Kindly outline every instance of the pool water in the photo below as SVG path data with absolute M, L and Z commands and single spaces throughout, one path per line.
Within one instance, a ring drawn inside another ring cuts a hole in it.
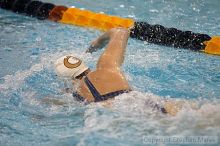
M 27 145 L 48 145 L 63 146 L 74 145 L 83 146 L 110 145 L 133 146 L 146 145 L 143 140 L 144 136 L 154 135 L 161 136 L 214 136 L 220 139 L 220 57 L 187 50 L 171 48 L 152 44 L 133 39 L 129 39 L 125 60 L 122 68 L 134 90 L 130 93 L 121 95 L 115 98 L 112 107 L 106 108 L 98 104 L 83 105 L 76 102 L 70 94 L 62 92 L 65 87 L 63 79 L 56 77 L 53 64 L 57 58 L 70 53 L 79 54 L 91 68 L 95 68 L 99 56 L 103 50 L 92 54 L 84 53 L 90 42 L 102 33 L 97 30 L 84 28 L 47 21 L 42 21 L 0 9 L 0 118 L 0 145 L 4 146 Z M 211 35 L 220 35 L 220 11 L 219 7 L 220 1 L 216 0 L 209 1 L 201 0 L 178 0 L 174 1 L 158 0 L 123 0 L 119 1 L 113 0 L 107 2 L 102 0 L 78 0 L 74 1 L 60 0 L 43 0 L 45 1 L 68 6 L 74 6 L 108 14 L 132 18 L 138 21 L 145 21 L 151 24 L 160 24 L 169 27 L 175 27 L 182 30 L 190 30 Z M 149 99 L 156 99 L 183 100 L 195 102 L 199 107 L 198 112 L 186 105 L 175 117 L 161 114 L 149 107 L 146 103 Z M 42 100 L 46 98 L 58 99 L 67 102 L 63 107 L 51 104 L 46 104 Z M 67 86 L 71 87 L 71 83 L 67 81 Z M 214 145 L 220 145 L 219 141 Z

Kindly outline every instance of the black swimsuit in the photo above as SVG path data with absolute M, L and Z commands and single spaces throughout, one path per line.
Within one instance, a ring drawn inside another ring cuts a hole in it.
M 98 102 L 108 100 L 106 99 L 112 98 L 121 94 L 130 92 L 132 90 L 121 90 L 113 92 L 108 93 L 104 95 L 101 95 L 95 87 L 88 78 L 87 75 L 84 79 L 85 82 L 87 86 L 94 98 L 95 99 L 94 102 Z M 84 102 L 85 100 L 86 99 L 77 93 L 78 92 L 73 92 L 72 94 L 74 98 L 78 101 L 82 101 Z M 167 113 L 166 109 L 165 108 L 160 106 L 156 103 L 155 103 L 153 107 L 154 108 L 155 108 L 163 113 Z

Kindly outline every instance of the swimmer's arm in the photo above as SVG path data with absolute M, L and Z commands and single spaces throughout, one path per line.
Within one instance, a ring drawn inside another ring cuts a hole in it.
M 110 38 L 111 31 L 112 30 L 108 31 L 103 34 L 94 41 L 93 41 L 89 47 L 86 51 L 86 53 L 91 53 L 96 51 L 104 47 L 108 42 Z
M 114 28 L 109 31 L 109 42 L 104 52 L 103 53 L 100 57 L 97 64 L 97 69 L 119 69 L 124 60 L 124 54 L 126 49 L 127 43 L 129 36 L 129 31 L 128 29 L 120 28 Z

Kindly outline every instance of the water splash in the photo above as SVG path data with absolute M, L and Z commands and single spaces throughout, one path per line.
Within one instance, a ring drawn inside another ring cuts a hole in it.
M 4 91 L 9 90 L 11 91 L 16 90 L 21 87 L 21 86 L 24 82 L 25 78 L 26 78 L 31 75 L 35 72 L 39 72 L 39 71 L 43 70 L 43 68 L 42 64 L 36 64 L 32 66 L 29 70 L 19 71 L 17 72 L 13 75 L 7 75 L 3 77 L 4 81 L 4 83 L 2 84 L 0 84 L 0 88 L 1 92 L 5 93 L 4 92 Z

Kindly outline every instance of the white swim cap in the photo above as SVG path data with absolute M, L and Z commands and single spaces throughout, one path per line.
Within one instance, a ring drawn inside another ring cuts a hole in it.
M 67 55 L 60 58 L 56 61 L 55 66 L 56 71 L 59 76 L 70 78 L 74 78 L 76 77 L 88 69 L 88 68 L 79 58 L 75 57 L 71 54 L 72 55 Z

